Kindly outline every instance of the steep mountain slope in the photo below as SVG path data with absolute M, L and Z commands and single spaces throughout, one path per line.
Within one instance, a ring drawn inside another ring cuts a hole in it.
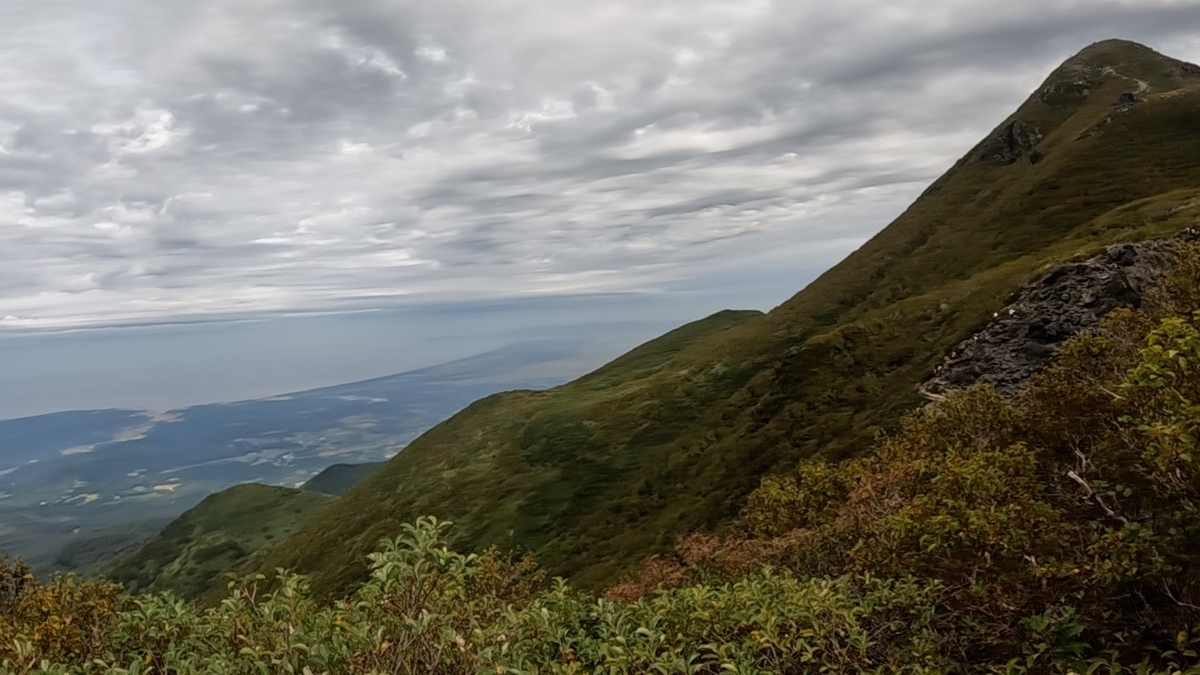
M 382 461 L 357 464 L 333 464 L 303 484 L 300 488 L 306 491 L 317 492 L 336 496 L 343 494 L 381 465 Z
M 1200 202 L 1200 70 L 1132 43 L 1111 40 L 1091 46 L 1065 63 L 1008 119 L 926 191 L 904 214 L 852 255 L 767 316 L 718 315 L 665 336 L 572 383 L 544 392 L 511 392 L 485 398 L 425 434 L 259 561 L 259 570 L 288 567 L 310 574 L 318 594 L 341 595 L 363 579 L 362 556 L 407 521 L 427 513 L 459 522 L 457 544 L 473 548 L 495 544 L 532 550 L 551 571 L 594 586 L 610 582 L 645 554 L 664 548 L 683 530 L 717 527 L 735 513 L 762 475 L 816 455 L 837 459 L 864 450 L 872 436 L 920 401 L 917 388 L 951 347 L 980 327 L 1022 283 L 1052 263 L 1097 251 L 1107 244 L 1171 234 L 1197 221 Z
M 103 574 L 125 585 L 130 592 L 148 592 L 169 591 L 186 598 L 196 597 L 219 581 L 221 573 L 239 568 L 272 542 L 293 534 L 311 517 L 336 498 L 322 493 L 251 483 L 235 486 L 209 496 L 173 521 L 161 532 L 132 554 L 116 561 Z

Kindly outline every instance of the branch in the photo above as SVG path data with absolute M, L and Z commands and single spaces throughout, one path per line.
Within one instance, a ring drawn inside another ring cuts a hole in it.
M 1124 517 L 1117 514 L 1105 504 L 1101 496 L 1081 477 L 1072 470 L 1067 472 L 1067 477 L 1071 479 L 1083 487 L 1088 492 L 1084 497 L 1091 500 L 1103 510 L 1105 514 L 1127 525 L 1129 521 Z
M 1179 601 L 1171 592 L 1168 583 L 1163 579 L 1163 588 L 1167 596 L 1178 606 L 1193 609 L 1200 609 L 1200 607 L 1190 603 Z
M 1074 449 L 1074 453 L 1080 461 L 1080 471 L 1085 472 L 1091 464 L 1090 459 L 1082 452 L 1078 449 Z
M 938 402 L 946 401 L 946 396 L 930 392 L 922 386 L 918 388 L 918 393 L 922 396 L 931 401 Z

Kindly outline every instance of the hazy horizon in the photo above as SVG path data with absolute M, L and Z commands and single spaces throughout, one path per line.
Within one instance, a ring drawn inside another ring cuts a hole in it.
M 0 9 L 0 211 L 0 418 L 84 407 L 162 407 L 243 398 L 385 375 L 485 352 L 513 341 L 521 329 L 555 335 L 585 324 L 612 355 L 654 335 L 630 326 L 672 327 L 723 308 L 771 309 L 879 231 L 950 165 L 1017 107 L 1054 67 L 1092 41 L 1115 37 L 1137 40 L 1174 57 L 1200 61 L 1195 2 L 1172 0 L 980 3 L 915 0 L 880 11 L 872 0 L 839 3 L 702 0 L 489 3 L 481 0 L 397 4 L 362 0 L 213 0 L 11 0 Z
M 756 282 L 742 281 L 729 287 L 668 294 L 625 294 L 517 299 L 279 315 L 231 317 L 227 319 L 0 334 L 0 420 L 71 410 L 114 408 L 165 410 L 200 404 L 245 400 L 380 377 L 463 359 L 512 345 L 544 340 L 574 342 L 583 349 L 572 365 L 563 364 L 565 381 L 669 330 L 722 309 L 771 309 L 816 275 L 819 270 L 797 270 L 791 275 L 775 269 Z

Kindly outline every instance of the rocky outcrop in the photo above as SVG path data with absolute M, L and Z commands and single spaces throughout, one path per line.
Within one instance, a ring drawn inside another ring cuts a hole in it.
M 931 398 L 978 383 L 991 384 L 1006 396 L 1018 391 L 1030 376 L 1052 359 L 1063 342 L 1078 333 L 1097 329 L 1106 314 L 1120 307 L 1139 307 L 1144 295 L 1176 258 L 1178 239 L 1169 239 L 1114 245 L 1090 259 L 1056 265 L 1039 279 L 1023 287 L 980 333 L 959 344 L 935 370 L 933 377 L 923 385 L 922 392 Z M 1193 232 L 1181 236 L 1194 238 Z
M 1022 157 L 1032 152 L 1043 137 L 1039 130 L 1018 120 L 1013 120 L 1004 126 L 990 141 L 985 147 L 983 159 L 1008 164 L 1012 164 Z
M 1125 92 L 1119 98 L 1116 107 L 1117 112 L 1126 112 L 1142 101 L 1135 92 Z
M 1090 95 L 1093 89 L 1101 83 L 1103 76 L 1102 68 L 1092 67 L 1085 64 L 1068 62 L 1053 74 L 1045 84 L 1037 93 L 1038 100 L 1044 104 L 1052 106 L 1068 105 L 1086 100 Z

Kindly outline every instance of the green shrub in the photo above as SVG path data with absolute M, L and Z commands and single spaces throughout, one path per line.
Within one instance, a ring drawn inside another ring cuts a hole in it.
M 261 577 L 231 584 L 231 595 L 215 608 L 199 611 L 167 594 L 123 599 L 110 588 L 61 578 L 48 586 L 33 585 L 20 591 L 21 599 L 44 604 L 43 614 L 10 613 L 0 654 L 4 672 L 355 673 L 792 672 L 803 670 L 923 670 L 948 667 L 933 623 L 940 586 L 911 579 L 884 580 L 867 576 L 801 579 L 764 571 L 733 582 L 665 590 L 630 603 L 597 599 L 558 580 L 546 589 L 529 561 L 508 559 L 491 552 L 478 556 L 455 553 L 446 547 L 447 524 L 423 518 L 371 555 L 372 578 L 353 599 L 322 607 L 313 603 L 301 578 L 281 572 L 277 591 L 260 594 Z M 119 601 L 119 612 L 106 603 L 102 618 L 64 641 L 37 641 L 50 625 L 70 624 L 88 610 L 73 589 L 81 585 L 99 593 L 106 602 Z

